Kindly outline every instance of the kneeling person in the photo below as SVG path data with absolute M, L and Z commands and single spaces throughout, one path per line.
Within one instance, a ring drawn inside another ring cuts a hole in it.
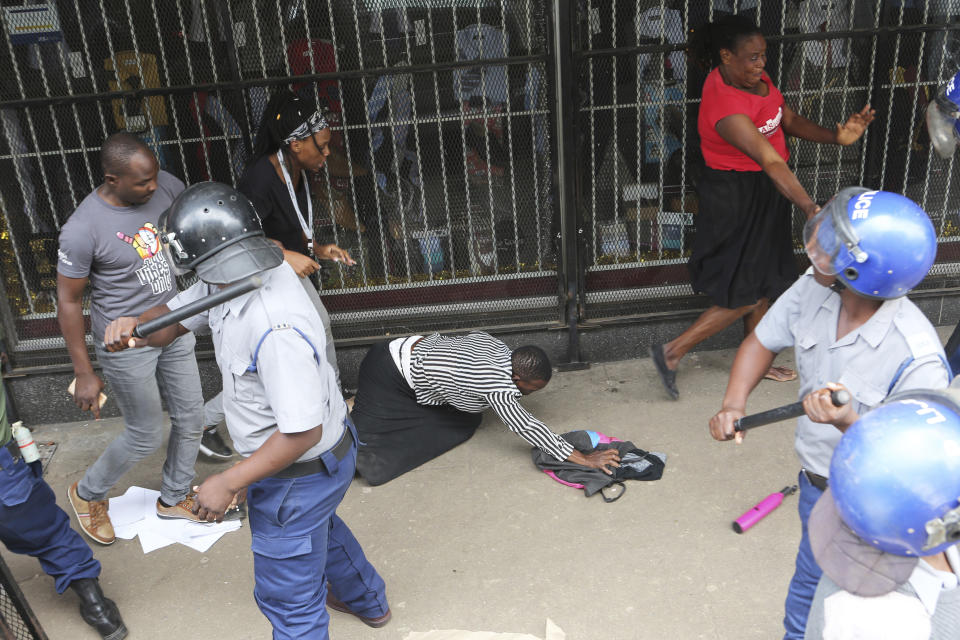
M 318 314 L 291 267 L 283 261 L 280 248 L 265 238 L 256 212 L 246 197 L 226 185 L 201 182 L 185 190 L 161 220 L 161 234 L 179 271 L 194 270 L 201 281 L 162 306 L 151 309 L 139 318 L 120 318 L 109 325 L 104 340 L 111 351 L 131 346 L 162 345 L 189 331 L 209 324 L 223 381 L 223 401 L 227 427 L 238 453 L 245 459 L 223 472 L 210 477 L 196 491 L 200 518 L 219 521 L 236 494 L 246 488 L 254 556 L 255 599 L 274 629 L 274 638 L 327 638 L 328 616 L 325 606 L 352 613 L 370 626 L 382 626 L 390 617 L 383 581 L 336 510 L 355 474 L 356 434 L 331 367 L 324 356 L 325 336 Z M 129 337 L 137 323 L 205 297 L 225 286 L 259 273 L 263 286 L 155 333 L 146 340 Z
M 482 420 L 480 413 L 490 407 L 510 430 L 557 460 L 565 460 L 611 473 L 610 467 L 618 467 L 619 458 L 615 450 L 603 450 L 584 455 L 518 404 L 520 398 L 545 387 L 551 378 L 551 364 L 543 350 L 533 346 L 524 346 L 512 351 L 501 341 L 483 332 L 473 332 L 463 336 L 414 336 L 380 343 L 372 347 L 361 363 L 358 389 L 352 413 L 362 441 L 356 464 L 359 472 L 371 485 L 379 485 L 395 478 L 442 454 L 470 438 Z

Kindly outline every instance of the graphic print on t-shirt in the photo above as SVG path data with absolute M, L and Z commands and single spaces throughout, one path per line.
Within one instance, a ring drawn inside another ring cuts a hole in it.
M 782 107 L 779 107 L 776 115 L 773 119 L 768 119 L 764 125 L 758 128 L 760 133 L 768 137 L 772 135 L 777 130 L 781 123 L 782 117 Z
M 135 272 L 141 285 L 150 285 L 154 295 L 169 291 L 172 287 L 169 265 L 161 251 L 161 246 L 158 231 L 153 223 L 148 222 L 137 231 L 133 238 L 121 232 L 116 232 L 117 238 L 133 247 L 143 262 L 143 266 Z
M 116 235 L 120 239 L 134 247 L 142 259 L 146 260 L 156 255 L 160 252 L 160 242 L 158 233 L 156 228 L 152 223 L 148 222 L 137 231 L 135 237 L 128 236 L 118 231 Z

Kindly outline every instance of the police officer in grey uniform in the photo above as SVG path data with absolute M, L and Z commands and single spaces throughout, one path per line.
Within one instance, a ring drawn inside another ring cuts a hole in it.
M 178 271 L 195 271 L 200 281 L 163 306 L 153 308 L 137 318 L 119 318 L 108 326 L 104 340 L 110 350 L 161 344 L 208 324 L 212 332 L 217 361 L 222 373 L 227 428 L 242 462 L 205 480 L 196 490 L 199 517 L 219 521 L 236 495 L 246 489 L 254 555 L 255 600 L 274 628 L 274 638 L 327 638 L 327 606 L 353 615 L 370 626 L 383 626 L 390 618 L 384 583 L 346 524 L 335 513 L 355 473 L 356 434 L 325 351 L 324 331 L 319 316 L 291 267 L 283 261 L 281 249 L 264 236 L 260 221 L 249 200 L 233 188 L 217 183 L 198 183 L 183 191 L 161 220 L 161 235 Z M 130 338 L 137 323 L 205 297 L 220 288 L 258 274 L 263 286 L 150 335 L 148 340 Z
M 960 626 L 960 459 L 955 442 L 960 442 L 960 388 L 953 386 L 945 391 L 913 391 L 895 395 L 866 415 L 845 432 L 834 453 L 830 468 L 830 486 L 814 507 L 809 520 L 810 542 L 815 557 L 824 574 L 817 589 L 806 628 L 806 640 L 841 640 L 894 638 L 898 640 L 956 640 Z
M 744 415 L 747 398 L 779 351 L 794 346 L 805 414 L 798 419 L 795 447 L 802 466 L 798 507 L 803 532 L 786 601 L 784 622 L 787 640 L 802 640 L 809 608 L 821 574 L 810 548 L 807 522 L 813 506 L 827 487 L 831 456 L 845 429 L 891 393 L 913 389 L 942 389 L 949 383 L 949 372 L 937 332 L 923 314 L 905 295 L 926 276 L 936 254 L 936 233 L 925 211 L 908 199 L 898 194 L 853 187 L 842 190 L 804 227 L 805 247 L 813 267 L 779 298 L 737 352 L 721 409 L 710 421 L 711 434 L 718 440 L 743 439 L 734 430 L 733 422 Z M 840 409 L 831 405 L 830 391 L 846 387 L 854 400 Z

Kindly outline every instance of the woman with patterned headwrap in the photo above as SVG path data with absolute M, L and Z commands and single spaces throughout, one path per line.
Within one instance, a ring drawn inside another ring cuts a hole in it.
M 356 264 L 348 252 L 333 244 L 315 245 L 313 241 L 313 200 L 310 190 L 310 175 L 322 171 L 328 155 L 331 133 L 328 123 L 313 103 L 285 89 L 277 92 L 267 104 L 254 147 L 254 159 L 248 164 L 236 188 L 250 199 L 261 219 L 265 235 L 282 246 L 285 260 L 300 278 L 320 317 L 326 334 L 326 356 L 336 375 L 337 383 L 341 385 L 329 316 L 319 296 L 315 282 L 320 266 L 317 260 L 330 260 L 348 265 Z M 201 453 L 212 458 L 228 458 L 233 453 L 217 433 L 217 425 L 224 419 L 220 395 L 206 403 L 204 410 L 205 429 L 201 444 Z

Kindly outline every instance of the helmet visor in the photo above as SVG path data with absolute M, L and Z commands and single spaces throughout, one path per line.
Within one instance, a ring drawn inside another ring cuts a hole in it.
M 926 109 L 926 120 L 928 133 L 935 150 L 941 158 L 948 159 L 954 152 L 957 146 L 957 139 L 956 122 L 958 114 L 955 107 L 951 108 L 949 101 L 942 94 L 935 100 L 930 102 Z
M 804 227 L 803 236 L 805 250 L 814 267 L 820 272 L 826 275 L 837 275 L 856 260 L 850 249 L 857 247 L 858 239 L 850 224 L 846 210 L 850 199 L 869 190 L 861 187 L 848 187 L 838 193 L 812 218 L 807 221 Z
M 840 251 L 840 246 L 830 213 L 825 206 L 817 215 L 806 222 L 803 235 L 805 250 L 812 264 L 817 271 L 826 275 L 835 275 L 839 272 L 835 265 L 835 259 Z

